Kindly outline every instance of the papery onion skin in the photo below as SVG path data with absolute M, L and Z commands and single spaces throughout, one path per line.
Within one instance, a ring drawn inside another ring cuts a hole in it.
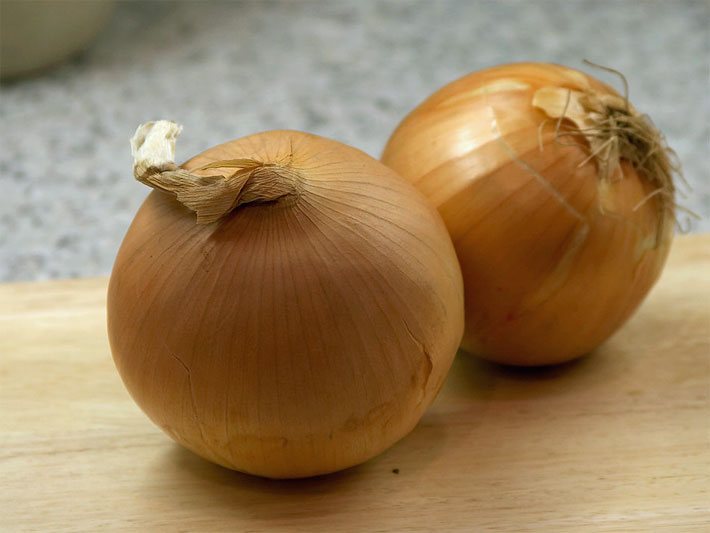
M 501 66 L 470 74 L 438 90 L 405 118 L 388 141 L 381 160 L 419 188 L 438 209 L 448 227 L 462 267 L 465 290 L 466 326 L 462 348 L 489 360 L 516 365 L 540 365 L 564 362 L 592 351 L 618 329 L 636 309 L 660 275 L 671 245 L 674 216 L 672 182 L 657 183 L 624 159 L 620 159 L 621 176 L 600 180 L 600 162 L 591 157 L 588 143 L 570 121 L 553 119 L 531 103 L 539 88 L 558 87 L 584 93 L 619 96 L 612 88 L 581 72 L 556 65 L 537 63 L 521 63 Z
M 274 131 L 250 136 L 212 148 L 182 165 L 187 171 L 217 160 L 245 158 L 283 165 L 298 176 L 294 192 L 275 201 L 244 204 L 213 225 L 196 225 L 195 215 L 168 193 L 151 191 L 130 227 L 116 259 L 108 294 L 108 328 L 113 357 L 129 392 L 149 417 L 175 440 L 205 458 L 232 469 L 273 478 L 295 478 L 328 473 L 361 463 L 386 449 L 410 431 L 438 392 L 453 360 L 463 332 L 463 287 L 456 255 L 441 218 L 416 189 L 378 161 L 353 148 L 317 136 L 291 131 Z

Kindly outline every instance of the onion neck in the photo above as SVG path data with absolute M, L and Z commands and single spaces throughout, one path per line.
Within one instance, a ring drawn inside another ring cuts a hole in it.
M 588 88 L 584 90 L 576 90 L 560 87 L 542 87 L 535 92 L 532 104 L 557 122 L 556 133 L 557 138 L 565 136 L 581 139 L 589 146 L 589 160 L 593 160 L 599 169 L 600 207 L 604 212 L 604 192 L 612 181 L 623 175 L 621 171 L 621 161 L 627 161 L 639 174 L 641 178 L 653 186 L 653 190 L 643 202 L 652 198 L 658 204 L 659 222 L 657 230 L 656 245 L 660 244 L 674 218 L 675 200 L 674 176 L 682 174 L 674 152 L 666 143 L 665 139 L 647 116 L 640 113 L 624 98 L 614 94 L 600 93 Z M 559 128 L 563 120 L 571 122 L 575 128 Z
M 216 161 L 188 171 L 177 166 L 174 161 L 176 140 L 182 129 L 177 123 L 161 120 L 140 125 L 131 141 L 134 160 L 133 172 L 137 180 L 155 189 L 174 194 L 179 202 L 196 213 L 198 224 L 209 224 L 219 220 L 240 206 L 249 203 L 266 203 L 294 199 L 299 195 L 300 177 L 297 171 L 286 164 L 267 163 L 248 158 Z
M 276 164 L 268 164 L 264 163 L 249 172 L 249 176 L 238 196 L 236 206 L 254 202 L 263 203 L 273 202 L 288 199 L 294 199 L 298 196 L 300 187 L 300 176 L 293 168 Z

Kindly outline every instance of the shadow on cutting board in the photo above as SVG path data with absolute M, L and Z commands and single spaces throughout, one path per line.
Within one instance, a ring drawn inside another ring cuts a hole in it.
M 580 380 L 599 379 L 608 372 L 607 362 L 603 356 L 603 349 L 565 363 L 538 367 L 523 367 L 503 365 L 487 361 L 465 352 L 459 352 L 449 374 L 445 388 L 450 392 L 467 396 L 473 400 L 486 400 L 494 394 L 500 398 L 530 398 L 560 394 L 572 383 L 576 383 Z
M 162 446 L 143 482 L 151 488 L 150 510 L 183 517 L 194 525 L 203 520 L 225 519 L 225 524 L 248 522 L 268 530 L 286 528 L 296 523 L 316 529 L 327 529 L 331 520 L 350 508 L 358 517 L 363 510 L 393 512 L 405 502 L 423 498 L 427 501 L 443 491 L 451 482 L 484 487 L 511 463 L 534 464 L 542 457 L 592 445 L 597 449 L 607 434 L 605 417 L 591 416 L 583 429 L 575 428 L 576 420 L 593 415 L 592 408 L 606 410 L 622 402 L 629 410 L 644 399 L 618 383 L 629 373 L 647 367 L 643 357 L 622 342 L 612 342 L 594 354 L 563 365 L 534 369 L 509 368 L 482 361 L 466 354 L 458 354 L 442 392 L 412 432 L 383 454 L 363 464 L 335 474 L 300 480 L 269 480 L 239 473 L 211 464 L 177 445 Z M 516 505 L 516 491 L 526 491 L 539 480 L 535 469 L 529 467 L 516 470 L 516 475 L 500 481 L 513 497 L 508 501 L 496 501 L 496 505 Z M 442 471 L 449 471 L 447 480 L 439 477 Z M 452 460 L 458 467 L 451 473 Z
M 389 500 L 396 501 L 398 485 L 424 482 L 427 476 L 424 471 L 442 454 L 447 442 L 447 428 L 435 415 L 422 422 L 407 436 L 389 450 L 365 463 L 336 473 L 311 478 L 291 480 L 271 480 L 233 471 L 211 463 L 176 444 L 169 446 L 155 462 L 148 475 L 147 483 L 153 487 L 153 494 L 156 499 L 150 506 L 158 505 L 164 512 L 184 512 L 193 518 L 197 515 L 261 522 L 264 527 L 276 527 L 300 518 L 310 522 L 312 518 L 340 514 L 351 505 L 356 508 L 386 506 Z
M 166 446 L 148 473 L 147 483 L 152 487 L 155 500 L 150 505 L 168 513 L 185 513 L 193 519 L 197 516 L 218 516 L 224 519 L 256 521 L 266 527 L 277 527 L 294 520 L 322 526 L 328 524 L 312 523 L 314 517 L 334 516 L 349 508 L 358 509 L 395 505 L 404 492 L 410 493 L 415 486 L 431 486 L 433 477 L 445 461 L 447 450 L 469 448 L 476 442 L 481 443 L 478 452 L 486 454 L 487 444 L 480 442 L 480 434 L 489 430 L 485 426 L 498 419 L 502 402 L 507 403 L 501 391 L 515 404 L 514 396 L 542 394 L 552 380 L 568 381 L 564 376 L 581 372 L 588 363 L 582 361 L 548 369 L 527 370 L 511 369 L 480 361 L 465 354 L 459 354 L 440 396 L 411 433 L 384 453 L 361 465 L 337 473 L 301 480 L 269 480 L 229 470 L 210 463 L 177 445 Z M 491 411 L 490 403 L 497 404 L 495 412 Z

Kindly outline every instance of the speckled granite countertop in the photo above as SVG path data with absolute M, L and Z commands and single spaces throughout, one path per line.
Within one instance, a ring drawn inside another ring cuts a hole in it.
M 710 192 L 708 156 L 710 101 L 708 88 L 710 5 L 707 1 L 575 1 L 565 0 L 479 2 L 475 1 L 431 1 L 160 3 L 119 3 L 110 25 L 91 49 L 80 57 L 40 77 L 3 85 L 0 91 L 0 181 L 3 197 L 0 207 L 0 280 L 23 280 L 108 274 L 123 234 L 147 190 L 132 180 L 128 139 L 140 122 L 155 118 L 173 118 L 186 126 L 177 151 L 181 159 L 220 142 L 258 131 L 277 128 L 300 129 L 335 138 L 378 156 L 391 130 L 412 106 L 443 84 L 473 70 L 498 63 L 522 60 L 546 60 L 582 68 L 582 57 L 615 67 L 627 75 L 636 107 L 649 113 L 679 154 L 694 192 L 681 203 L 705 217 L 691 229 L 710 231 Z

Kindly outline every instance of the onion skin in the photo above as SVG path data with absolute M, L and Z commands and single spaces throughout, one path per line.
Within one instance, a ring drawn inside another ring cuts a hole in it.
M 381 160 L 419 188 L 439 210 L 451 235 L 462 268 L 465 290 L 466 325 L 462 348 L 484 358 L 501 363 L 526 366 L 561 363 L 590 352 L 608 338 L 631 316 L 659 277 L 670 248 L 674 215 L 672 202 L 663 203 L 659 197 L 647 198 L 658 187 L 623 158 L 619 161 L 623 179 L 602 182 L 586 141 L 579 136 L 556 139 L 556 122 L 532 104 L 536 91 L 546 86 L 618 96 L 612 88 L 579 71 L 551 64 L 523 63 L 496 67 L 465 76 L 434 93 L 404 119 L 388 141 Z M 566 119 L 560 123 L 563 132 L 573 131 L 576 127 Z
M 212 462 L 244 472 L 272 478 L 297 478 L 332 472 L 361 463 L 386 449 L 411 431 L 440 388 L 452 362 L 463 332 L 463 285 L 455 253 L 441 218 L 418 191 L 388 168 L 358 150 L 324 138 L 294 131 L 275 131 L 250 136 L 212 148 L 181 166 L 189 171 L 216 160 L 247 158 L 286 165 L 298 175 L 294 193 L 270 202 L 246 203 L 212 225 L 196 225 L 195 215 L 166 192 L 152 191 L 135 217 L 119 251 L 108 289 L 108 331 L 115 363 L 132 397 L 153 421 L 179 443 Z

